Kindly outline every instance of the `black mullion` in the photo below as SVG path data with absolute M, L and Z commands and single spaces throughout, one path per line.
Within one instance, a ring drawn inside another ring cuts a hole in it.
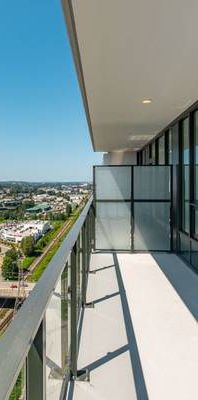
M 165 138 L 164 142 L 165 146 L 164 145 L 165 149 L 164 149 L 165 151 L 165 159 L 164 157 L 165 161 L 165 165 L 168 164 L 169 164 L 169 131 L 166 131 L 165 134 Z
M 155 141 L 155 165 L 158 165 L 159 163 L 159 141 L 157 138 Z
M 135 225 L 134 220 L 134 168 L 136 167 L 131 166 L 131 252 L 133 252 L 134 248 L 134 229 Z

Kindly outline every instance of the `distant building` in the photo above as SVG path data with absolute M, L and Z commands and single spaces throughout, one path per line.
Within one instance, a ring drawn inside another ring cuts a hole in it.
M 45 221 L 28 221 L 30 222 L 23 223 L 11 222 L 13 223 L 4 224 L 2 229 L 0 229 L 0 238 L 3 240 L 10 242 L 16 243 L 20 243 L 24 237 L 31 236 L 33 236 L 36 241 L 43 235 L 48 231 L 52 228 L 51 227 L 49 223 Z
M 43 203 L 36 205 L 33 207 L 27 209 L 26 212 L 29 213 L 34 214 L 47 212 L 47 211 L 51 210 L 51 206 L 47 203 Z

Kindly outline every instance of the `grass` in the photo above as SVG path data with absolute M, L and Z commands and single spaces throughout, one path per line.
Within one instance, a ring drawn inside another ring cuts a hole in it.
M 51 260 L 54 255 L 58 249 L 59 247 L 59 242 L 57 242 L 49 251 L 45 257 L 43 259 L 38 265 L 34 271 L 33 272 L 31 276 L 28 280 L 28 281 L 33 282 L 37 282 L 46 268 L 46 267 Z
M 53 223 L 52 221 L 53 229 L 47 233 L 40 239 L 38 241 L 36 245 L 36 251 L 40 251 L 44 249 L 44 247 L 45 247 L 56 237 L 57 233 L 62 227 L 64 225 L 65 221 L 54 221 Z
M 13 390 L 9 398 L 9 400 L 19 400 L 23 397 L 21 397 L 25 383 L 25 378 L 24 367 L 21 372 L 20 372 L 15 385 Z
M 2 308 L 0 311 L 0 319 L 2 319 L 6 316 L 7 312 L 11 309 L 7 308 L 9 309 L 5 308 Z
M 45 257 L 43 259 L 38 265 L 34 271 L 29 279 L 29 281 L 33 282 L 37 282 L 46 268 L 49 263 L 59 248 L 61 244 L 67 235 L 71 228 L 78 218 L 81 212 L 81 209 L 78 208 L 78 209 L 74 211 L 71 215 L 70 219 L 71 223 L 67 228 L 64 234 L 49 251 Z
M 36 258 L 42 254 L 42 252 L 49 243 L 56 237 L 57 233 L 62 227 L 64 222 L 62 221 L 54 221 L 52 224 L 54 229 L 50 231 L 37 242 L 35 250 L 35 255 L 33 256 L 25 257 L 21 264 L 22 269 L 27 270 L 28 270 L 31 265 Z
M 27 270 L 35 259 L 36 257 L 37 256 L 33 256 L 29 257 L 25 257 L 21 264 L 22 269 Z

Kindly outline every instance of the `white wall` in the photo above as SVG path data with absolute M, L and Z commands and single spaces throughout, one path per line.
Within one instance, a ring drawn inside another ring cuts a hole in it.
M 134 151 L 117 151 L 113 152 L 103 153 L 103 164 L 106 165 L 119 165 L 123 164 L 136 165 L 137 163 L 137 153 Z

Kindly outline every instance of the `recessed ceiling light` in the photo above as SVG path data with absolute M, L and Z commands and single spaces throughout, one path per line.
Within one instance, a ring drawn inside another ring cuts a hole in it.
M 153 101 L 150 99 L 145 99 L 141 102 L 144 104 L 149 104 Z

